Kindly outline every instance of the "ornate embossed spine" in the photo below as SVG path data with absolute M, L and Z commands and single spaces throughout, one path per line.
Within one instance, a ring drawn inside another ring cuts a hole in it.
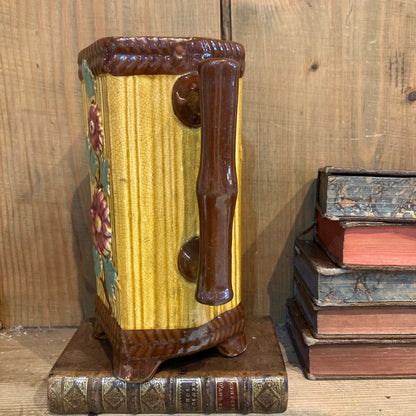
M 57 414 L 78 413 L 127 413 L 146 414 L 179 413 L 276 413 L 284 411 L 286 404 L 286 384 L 280 377 L 258 377 L 253 379 L 232 377 L 208 378 L 155 378 L 148 382 L 142 383 L 126 383 L 113 377 L 103 378 L 86 378 L 82 379 L 74 377 L 57 377 L 49 380 L 49 395 L 50 411 Z

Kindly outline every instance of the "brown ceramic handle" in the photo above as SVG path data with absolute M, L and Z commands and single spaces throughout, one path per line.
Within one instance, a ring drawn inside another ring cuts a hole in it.
M 199 209 L 200 230 L 199 255 L 199 273 L 197 285 L 196 298 L 200 303 L 211 305 L 219 305 L 229 302 L 233 297 L 233 293 L 231 277 L 232 269 L 232 233 L 234 214 L 238 190 L 235 157 L 235 147 L 238 92 L 239 68 L 237 62 L 229 59 L 208 59 L 199 65 L 201 117 L 201 149 L 200 168 L 197 181 L 197 197 Z

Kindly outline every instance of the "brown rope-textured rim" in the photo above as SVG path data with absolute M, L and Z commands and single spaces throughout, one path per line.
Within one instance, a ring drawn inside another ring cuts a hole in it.
M 122 329 L 118 323 L 110 314 L 108 310 L 98 296 L 96 298 L 96 317 L 110 341 L 114 350 L 127 354 L 132 357 L 151 358 L 157 358 L 163 360 L 181 355 L 186 355 L 198 351 L 213 347 L 221 343 L 244 330 L 244 314 L 242 306 L 240 305 L 219 315 L 207 323 L 193 328 L 128 330 Z
M 198 66 L 201 61 L 212 58 L 226 58 L 236 60 L 240 67 L 240 78 L 243 74 L 245 53 L 243 45 L 230 41 L 195 37 L 187 38 L 163 37 L 106 37 L 98 40 L 80 52 L 78 56 L 79 77 L 82 81 L 81 66 L 84 59 L 94 75 L 109 74 L 116 76 L 122 76 L 146 74 L 169 74 L 178 75 L 198 70 Z
M 97 330 L 103 330 L 112 345 L 113 353 L 113 372 L 116 377 L 129 382 L 141 382 L 149 380 L 155 373 L 160 364 L 169 359 L 195 353 L 215 346 L 222 347 L 231 341 L 232 351 L 232 356 L 237 355 L 244 351 L 246 347 L 246 341 L 243 333 L 244 327 L 244 316 L 242 306 L 240 305 L 219 315 L 207 323 L 194 328 L 166 329 L 124 330 L 112 316 L 97 295 L 96 300 L 96 316 L 98 325 Z M 228 355 L 227 346 L 224 351 Z M 232 339 L 236 342 L 234 346 Z

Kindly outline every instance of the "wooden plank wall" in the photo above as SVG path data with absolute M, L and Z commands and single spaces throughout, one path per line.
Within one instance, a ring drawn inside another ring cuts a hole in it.
M 0 203 L 0 318 L 6 326 L 69 325 L 78 324 L 84 316 L 92 315 L 95 283 L 91 254 L 92 237 L 90 233 L 88 165 L 86 161 L 82 109 L 81 86 L 78 78 L 77 55 L 80 50 L 102 36 L 120 35 L 131 36 L 138 35 L 191 36 L 197 34 L 220 38 L 220 11 L 217 0 L 207 0 L 202 3 L 186 0 L 166 1 L 162 0 L 132 1 L 101 0 L 89 1 L 4 0 L 0 2 L 0 32 L 1 56 L 0 107 L 1 116 L 0 133 L 0 182 L 2 189 Z
M 283 321 L 285 300 L 291 293 L 292 250 L 294 238 L 313 222 L 314 182 L 318 168 L 328 165 L 350 167 L 397 169 L 416 169 L 416 103 L 407 101 L 408 93 L 416 87 L 416 10 L 414 0 L 373 0 L 272 0 L 268 1 L 232 0 L 232 37 L 245 44 L 247 52 L 247 66 L 244 101 L 244 141 L 245 155 L 243 193 L 245 197 L 243 216 L 246 222 L 243 268 L 248 274 L 244 303 L 257 312 L 271 311 L 273 317 Z
M 0 319 L 5 326 L 37 326 L 74 325 L 93 312 L 94 278 L 90 253 L 88 169 L 84 149 L 81 96 L 76 63 L 78 51 L 100 37 L 110 35 L 228 36 L 246 46 L 247 64 L 244 86 L 244 113 L 243 128 L 244 160 L 241 187 L 243 202 L 243 301 L 247 312 L 259 315 L 271 313 L 276 321 L 283 321 L 285 300 L 291 293 L 292 251 L 294 236 L 310 225 L 313 219 L 314 179 L 318 168 L 327 165 L 371 168 L 416 169 L 415 104 L 408 95 L 416 86 L 416 10 L 413 0 L 380 0 L 376 5 L 370 0 L 232 0 L 195 2 L 190 0 L 89 1 L 3 0 L 0 4 L 1 77 L 0 82 L 0 182 L 2 189 L 0 200 Z

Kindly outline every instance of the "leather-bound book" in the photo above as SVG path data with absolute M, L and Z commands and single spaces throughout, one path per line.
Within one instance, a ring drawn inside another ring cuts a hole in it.
M 412 269 L 405 269 L 399 268 L 391 270 L 385 268 L 367 269 L 347 269 L 339 267 L 331 261 L 327 255 L 316 242 L 297 240 L 295 244 L 294 267 L 295 274 L 304 282 L 315 299 L 318 306 L 338 305 L 343 303 L 388 302 L 407 302 L 416 300 L 416 271 Z
M 408 223 L 365 221 L 337 221 L 324 218 L 318 209 L 317 214 L 316 239 L 320 243 L 331 259 L 341 267 L 350 268 L 357 267 L 362 268 L 366 267 L 371 268 L 389 267 L 394 268 L 416 268 L 416 222 Z
M 360 337 L 383 338 L 392 335 L 396 335 L 412 337 L 416 337 L 416 305 L 413 301 L 403 302 L 381 302 L 341 303 L 329 306 L 318 306 L 317 302 L 301 279 L 296 275 L 294 279 L 295 283 L 294 288 L 295 299 L 314 337 L 320 338 L 329 337 Z
M 386 336 L 380 339 L 356 337 L 342 338 L 337 337 L 331 338 L 315 338 L 308 327 L 298 306 L 294 300 L 289 300 L 288 305 L 288 317 L 287 321 L 288 331 L 290 335 L 303 370 L 306 377 L 313 379 L 348 378 L 395 378 L 416 377 L 416 334 L 413 338 L 397 336 Z
M 117 379 L 112 373 L 110 347 L 108 340 L 99 340 L 94 337 L 93 321 L 86 321 L 78 329 L 50 372 L 48 383 L 48 402 L 50 411 L 54 413 L 155 413 L 159 414 L 172 413 L 275 413 L 285 412 L 287 405 L 287 375 L 281 351 L 270 318 L 258 318 L 246 320 L 246 332 L 248 343 L 246 352 L 232 359 L 224 356 L 214 349 L 204 351 L 191 356 L 172 359 L 162 365 L 151 380 L 141 383 L 130 383 Z
M 411 219 L 416 219 L 416 171 L 374 170 L 343 168 L 328 166 L 319 170 L 317 184 L 318 189 L 317 196 L 317 202 L 320 210 L 325 218 L 337 221 L 341 220 L 386 221 L 405 221 Z

